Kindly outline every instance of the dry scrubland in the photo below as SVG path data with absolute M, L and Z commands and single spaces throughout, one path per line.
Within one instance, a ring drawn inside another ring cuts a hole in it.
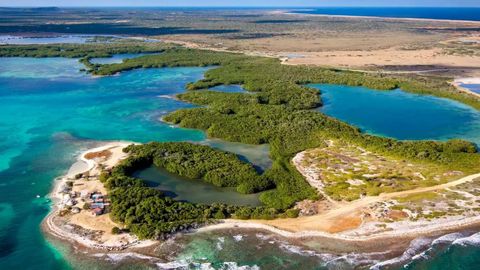
M 464 77 L 480 75 L 480 23 L 468 22 L 412 20 L 314 16 L 285 14 L 286 10 L 281 11 L 263 10 L 154 10 L 60 10 L 25 11 L 21 14 L 0 9 L 0 16 L 6 20 L 0 21 L 0 33 L 13 34 L 17 33 L 39 35 L 60 33 L 117 34 L 144 36 L 178 42 L 190 47 L 245 52 L 250 54 L 282 57 L 289 64 L 308 64 L 367 70 L 380 70 L 398 72 L 424 71 L 435 74 Z
M 301 152 L 294 157 L 292 162 L 312 186 L 316 188 L 324 199 L 317 201 L 304 201 L 297 203 L 296 207 L 303 217 L 293 220 L 260 221 L 262 223 L 292 232 L 311 231 L 338 233 L 346 237 L 355 236 L 367 237 L 387 233 L 399 234 L 403 232 L 416 235 L 441 230 L 443 226 L 455 226 L 460 227 L 462 222 L 475 222 L 480 212 L 480 190 L 478 186 L 480 174 L 470 175 L 460 170 L 454 170 L 431 163 L 407 160 L 393 155 L 381 155 L 364 149 L 355 145 L 339 141 L 327 141 L 326 146 Z
M 360 147 L 338 141 L 330 141 L 328 147 L 309 150 L 301 154 L 298 164 L 302 169 L 315 178 L 316 182 L 311 184 L 319 189 L 325 196 L 337 201 L 342 200 L 350 201 L 358 199 L 363 196 L 375 196 L 381 193 L 413 189 L 417 187 L 437 185 L 465 176 L 465 172 L 449 170 L 441 166 L 431 163 L 412 162 L 401 158 L 387 157 L 366 150 Z
M 435 75 L 463 77 L 480 75 L 480 23 L 469 22 L 435 21 L 365 18 L 329 17 L 260 12 L 256 14 L 235 15 L 235 13 L 201 18 L 193 23 L 188 21 L 188 16 L 184 17 L 186 26 L 191 27 L 222 29 L 235 29 L 239 32 L 212 35 L 204 34 L 185 35 L 179 34 L 162 36 L 161 38 L 182 43 L 193 48 L 205 48 L 230 51 L 240 51 L 248 54 L 281 57 L 286 64 L 304 64 L 375 71 L 380 70 L 390 72 L 415 72 L 430 73 Z

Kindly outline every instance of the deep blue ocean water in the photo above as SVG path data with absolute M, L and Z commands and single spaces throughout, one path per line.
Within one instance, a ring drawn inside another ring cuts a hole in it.
M 480 21 L 480 8 L 475 8 L 467 7 L 469 8 L 453 7 L 444 8 L 432 7 L 326 7 L 322 8 L 298 9 L 294 11 L 295 13 L 310 14 L 333 15 L 360 16 L 386 17 L 401 18 L 433 19 L 452 20 L 463 20 Z
M 102 269 L 107 267 L 118 268 L 118 264 L 100 263 L 98 259 L 82 260 L 74 251 L 54 241 L 47 241 L 40 230 L 40 223 L 50 209 L 50 203 L 46 197 L 50 190 L 54 178 L 66 172 L 80 152 L 96 145 L 102 140 L 125 140 L 143 142 L 156 141 L 195 141 L 238 152 L 263 168 L 269 167 L 268 147 L 223 143 L 217 140 L 206 140 L 203 132 L 175 127 L 161 122 L 159 118 L 167 112 L 181 108 L 187 108 L 192 106 L 172 99 L 172 95 L 183 92 L 186 83 L 200 79 L 208 68 L 182 68 L 144 69 L 125 72 L 117 76 L 94 78 L 78 71 L 82 66 L 74 59 L 50 58 L 43 59 L 23 58 L 0 58 L 0 269 Z M 357 264 L 360 257 L 354 254 L 330 254 L 326 251 L 315 252 L 263 234 L 244 233 L 237 235 L 230 233 L 210 233 L 202 235 L 187 237 L 181 250 L 174 260 L 180 262 L 211 263 L 216 269 L 234 265 L 259 266 L 263 269 L 326 269 L 334 264 L 346 267 Z M 471 131 L 479 128 L 472 111 L 452 101 L 442 100 L 439 104 L 436 98 L 422 97 L 422 103 L 415 105 L 410 94 L 394 91 L 387 94 L 400 95 L 395 99 L 382 99 L 394 107 L 402 107 L 402 101 L 411 104 L 408 110 L 416 110 L 431 103 L 438 109 L 431 120 L 444 119 L 446 125 L 465 126 L 465 129 L 433 129 L 428 137 L 456 137 L 473 138 Z M 464 245 L 452 245 L 428 259 L 411 264 L 409 269 L 442 269 L 441 265 L 452 265 L 452 269 L 476 269 L 471 267 L 477 266 L 480 251 L 473 240 Z M 336 106 L 344 107 L 349 99 L 351 104 L 360 98 L 348 98 L 337 105 L 322 86 L 327 109 Z M 354 112 L 357 116 L 368 111 L 368 106 Z M 383 94 L 387 93 L 365 89 L 361 91 Z M 370 116 L 370 118 L 382 118 L 381 112 Z M 129 263 L 124 269 L 138 269 Z M 242 91 L 237 86 L 230 91 Z M 332 92 L 339 90 L 332 86 Z

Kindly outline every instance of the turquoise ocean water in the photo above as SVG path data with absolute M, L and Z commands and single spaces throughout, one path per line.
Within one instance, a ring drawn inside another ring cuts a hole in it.
M 82 66 L 74 59 L 44 59 L 10 58 L 0 60 L 0 139 L 0 231 L 0 265 L 2 269 L 10 269 L 15 266 L 21 266 L 23 262 L 35 269 L 48 269 L 63 268 L 65 262 L 52 255 L 52 250 L 46 243 L 40 232 L 39 224 L 49 209 L 49 204 L 45 197 L 50 190 L 53 178 L 65 172 L 75 159 L 75 155 L 93 145 L 92 140 L 128 140 L 146 142 L 154 140 L 167 141 L 187 140 L 198 141 L 205 139 L 203 132 L 174 128 L 157 120 L 168 111 L 190 106 L 167 97 L 184 90 L 184 83 L 202 78 L 205 69 L 199 68 L 155 69 L 129 72 L 119 76 L 104 78 L 93 78 L 78 71 Z
M 161 122 L 159 118 L 169 111 L 192 106 L 172 99 L 172 95 L 183 92 L 186 83 L 200 79 L 208 68 L 178 68 L 135 70 L 109 77 L 94 78 L 78 71 L 82 66 L 74 59 L 49 58 L 45 59 L 17 58 L 2 58 L 0 64 L 0 269 L 67 269 L 72 268 L 97 269 L 106 267 L 128 269 L 137 269 L 138 265 L 120 265 L 110 261 L 97 263 L 95 258 L 83 261 L 78 259 L 72 250 L 55 242 L 51 243 L 45 239 L 40 230 L 40 223 L 49 210 L 50 204 L 46 196 L 51 188 L 53 179 L 66 171 L 80 152 L 106 140 L 125 140 L 141 142 L 156 141 L 205 141 L 204 132 L 177 128 Z M 357 265 L 374 264 L 380 260 L 366 254 L 360 262 L 357 254 L 330 254 L 326 251 L 316 251 L 277 239 L 267 234 L 240 232 L 220 232 L 184 237 L 177 241 L 182 244 L 178 252 L 169 257 L 173 262 L 162 261 L 159 267 L 167 268 L 171 266 L 200 265 L 226 269 L 242 266 L 246 269 L 328 269 L 333 266 L 345 268 Z M 409 265 L 409 269 L 445 269 L 439 266 L 456 263 L 466 269 L 479 263 L 478 237 L 474 235 L 469 238 L 462 236 L 455 239 L 468 239 L 432 251 L 426 258 Z M 480 129 L 474 113 L 468 117 L 463 114 L 470 110 L 450 101 L 437 102 L 435 98 L 425 97 L 425 106 L 432 104 L 444 109 L 434 113 L 435 119 L 449 120 L 445 124 L 458 126 L 461 122 L 465 129 L 435 129 L 438 133 L 427 134 L 433 138 L 446 138 L 454 136 L 476 139 L 474 133 Z M 267 155 L 268 147 L 243 146 L 236 144 L 223 144 L 217 140 L 206 142 L 222 149 L 237 149 L 262 167 L 268 166 Z M 327 107 L 335 103 L 324 90 Z M 393 136 L 401 135 L 376 130 L 371 127 L 371 131 Z M 405 97 L 389 101 L 394 105 L 398 102 L 405 102 Z M 464 254 L 460 261 L 457 254 Z M 453 110 L 455 115 L 445 114 Z M 383 115 L 376 114 L 377 119 Z

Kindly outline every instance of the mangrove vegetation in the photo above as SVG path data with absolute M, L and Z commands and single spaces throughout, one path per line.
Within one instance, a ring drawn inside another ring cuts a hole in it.
M 248 193 L 264 191 L 273 187 L 272 182 L 267 178 L 257 174 L 251 164 L 240 161 L 236 155 L 196 144 L 179 142 L 181 143 L 151 143 L 143 145 L 131 145 L 123 150 L 129 153 L 129 157 L 124 160 L 110 171 L 106 171 L 101 175 L 100 179 L 109 190 L 112 205 L 111 214 L 113 219 L 123 223 L 134 233 L 142 238 L 157 238 L 176 231 L 198 226 L 215 219 L 222 219 L 230 217 L 245 219 L 249 218 L 270 219 L 277 217 L 294 217 L 299 213 L 295 210 L 279 211 L 274 208 L 239 206 L 220 204 L 207 205 L 176 201 L 165 196 L 161 191 L 147 187 L 143 180 L 131 176 L 136 172 L 152 165 L 165 169 L 170 172 L 201 181 L 205 181 L 221 187 L 236 187 L 239 192 Z
M 387 156 L 424 163 L 433 163 L 443 167 L 466 172 L 479 172 L 480 157 L 474 144 L 461 140 L 453 140 L 445 142 L 427 141 L 403 141 L 365 134 L 355 127 L 327 116 L 313 109 L 322 105 L 320 91 L 304 85 L 311 83 L 328 83 L 367 87 L 382 90 L 402 89 L 410 92 L 450 98 L 480 109 L 480 103 L 477 98 L 456 90 L 444 78 L 411 77 L 364 73 L 306 66 L 283 66 L 278 59 L 248 56 L 240 54 L 189 49 L 167 45 L 84 45 L 0 46 L 0 56 L 67 57 L 80 57 L 90 73 L 97 75 L 111 75 L 131 69 L 188 66 L 211 66 L 202 80 L 188 84 L 186 93 L 177 96 L 180 100 L 198 105 L 194 108 L 178 110 L 165 116 L 163 120 L 183 127 L 204 130 L 209 136 L 229 141 L 251 144 L 270 144 L 273 166 L 260 175 L 248 164 L 242 162 L 233 154 L 218 151 L 207 147 L 183 143 L 168 144 L 154 143 L 143 146 L 131 146 L 126 149 L 131 155 L 111 172 L 104 174 L 102 178 L 112 197 L 112 217 L 118 221 L 125 223 L 132 231 L 142 237 L 156 237 L 164 233 L 225 217 L 248 218 L 272 218 L 280 216 L 296 216 L 296 211 L 292 209 L 296 202 L 307 199 L 318 199 L 319 195 L 306 181 L 290 162 L 294 155 L 307 149 L 325 146 L 325 140 L 336 139 Z M 260 199 L 264 206 L 255 208 L 221 205 L 204 205 L 176 201 L 163 196 L 160 191 L 149 188 L 139 179 L 132 177 L 133 172 L 152 164 L 164 168 L 170 172 L 208 182 L 218 186 L 235 187 L 239 192 L 248 193 L 261 192 Z M 101 65 L 92 65 L 88 58 L 117 53 L 148 52 L 153 51 L 162 52 L 155 55 L 148 55 L 125 60 L 121 63 Z M 212 86 L 240 84 L 251 94 L 208 91 Z M 373 186 L 367 193 L 373 195 L 392 190 L 381 186 Z

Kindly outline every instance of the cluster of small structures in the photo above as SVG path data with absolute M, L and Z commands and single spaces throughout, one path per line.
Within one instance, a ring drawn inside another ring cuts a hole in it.
M 107 196 L 98 191 L 89 192 L 88 190 L 74 191 L 73 188 L 75 181 L 82 179 L 88 179 L 88 176 L 77 176 L 75 180 L 70 180 L 66 181 L 64 185 L 61 186 L 59 193 L 62 194 L 62 198 L 60 210 L 61 214 L 64 215 L 68 213 L 77 214 L 83 210 L 87 211 L 91 211 L 92 215 L 99 216 L 107 212 L 109 204 Z
M 110 169 L 128 155 L 121 150 L 128 145 L 128 143 L 115 142 L 88 152 L 82 155 L 80 161 L 73 165 L 67 174 L 58 180 L 54 193 L 56 211 L 45 219 L 45 225 L 50 233 L 62 239 L 69 239 L 91 248 L 109 251 L 119 251 L 142 244 L 151 244 L 148 242 L 139 240 L 135 235 L 129 234 L 128 230 L 124 230 L 123 226 L 112 221 L 109 214 L 111 205 L 106 189 L 99 178 L 102 171 Z

